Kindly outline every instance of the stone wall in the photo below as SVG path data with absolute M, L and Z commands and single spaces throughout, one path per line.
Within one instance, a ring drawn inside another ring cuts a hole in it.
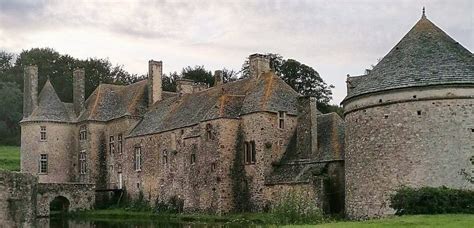
M 70 124 L 49 122 L 30 122 L 21 124 L 21 171 L 29 173 L 39 177 L 39 183 L 52 183 L 69 182 L 74 180 L 75 172 L 71 162 L 75 152 L 76 144 L 75 136 L 74 132 L 75 126 Z M 48 168 L 47 173 L 41 174 L 39 172 L 39 162 L 41 154 L 47 154 L 48 158 Z M 46 126 L 46 140 L 40 140 L 40 126 Z
M 456 98 L 457 90 L 439 90 L 443 92 L 420 90 L 406 91 L 399 93 L 386 94 L 384 98 L 375 99 L 375 96 L 364 98 L 345 104 L 346 114 L 345 119 L 346 125 L 345 129 L 346 143 L 345 159 L 346 181 L 346 214 L 351 218 L 369 218 L 393 214 L 394 210 L 389 205 L 389 196 L 403 185 L 414 187 L 431 186 L 445 186 L 462 189 L 474 189 L 474 185 L 468 181 L 466 175 L 472 168 L 470 160 L 474 154 L 474 99 Z M 375 106 L 372 101 L 381 102 Z M 438 99 L 444 94 L 444 99 Z M 355 107 L 356 102 L 359 106 Z
M 38 178 L 30 174 L 4 171 L 0 170 L 0 227 L 30 227 L 33 223 L 36 216 L 36 202 L 37 184 Z
M 95 202 L 95 186 L 92 184 L 68 183 L 39 183 L 38 186 L 36 199 L 37 201 L 37 216 L 41 217 L 44 216 L 49 216 L 50 212 L 50 204 L 55 198 L 60 196 L 66 198 L 69 202 L 69 212 L 73 212 L 79 210 L 88 210 L 92 209 Z
M 254 210 L 261 210 L 270 203 L 270 199 L 267 198 L 264 192 L 265 186 L 265 177 L 270 175 L 272 168 L 272 163 L 279 162 L 289 143 L 291 138 L 295 131 L 297 119 L 296 116 L 287 115 L 284 128 L 280 129 L 278 125 L 278 117 L 276 113 L 260 113 L 255 113 L 243 116 L 242 119 L 243 141 L 254 141 L 256 149 L 256 160 L 255 164 L 245 164 L 245 172 L 247 176 L 251 198 L 251 203 L 254 207 Z
M 136 198 L 140 192 L 144 193 L 144 198 L 152 204 L 156 202 L 167 203 L 173 196 L 184 200 L 184 210 L 191 211 L 224 212 L 231 209 L 231 194 L 229 178 L 229 168 L 232 163 L 235 139 L 238 124 L 238 120 L 226 119 L 217 119 L 192 126 L 152 135 L 131 138 L 127 138 L 123 167 L 125 188 L 132 198 Z M 140 171 L 135 170 L 134 164 L 136 147 L 140 147 L 142 155 L 142 167 Z M 208 138 L 206 131 L 206 124 L 212 124 L 212 138 Z

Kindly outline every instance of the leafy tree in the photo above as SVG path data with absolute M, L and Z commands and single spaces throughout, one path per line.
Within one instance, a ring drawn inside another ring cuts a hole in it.
M 182 69 L 181 76 L 182 78 L 187 79 L 193 80 L 194 82 L 198 82 L 207 83 L 211 87 L 214 83 L 214 79 L 212 74 L 211 71 L 207 71 L 204 67 L 205 66 L 198 66 L 192 67 L 188 66 L 188 67 Z
M 280 77 L 294 89 L 298 92 L 303 95 L 316 97 L 318 103 L 328 104 L 332 98 L 332 93 L 331 89 L 335 87 L 332 85 L 327 85 L 320 76 L 318 72 L 311 67 L 292 59 L 284 60 L 283 63 L 280 67 Z
M 271 69 L 297 92 L 303 95 L 316 97 L 318 105 L 322 104 L 329 107 L 329 103 L 332 98 L 332 93 L 333 85 L 327 85 L 316 70 L 311 67 L 301 63 L 293 59 L 285 59 L 279 54 L 268 53 Z M 250 76 L 249 59 L 247 58 L 244 63 L 242 69 L 242 77 L 244 78 Z
M 22 117 L 22 92 L 17 84 L 13 82 L 0 82 L 0 108 L 0 128 L 0 144 L 16 144 L 18 141 L 20 132 L 18 123 Z
M 177 72 L 170 72 L 169 75 L 164 74 L 162 78 L 162 88 L 164 91 L 175 92 L 176 92 L 176 79 L 177 81 L 180 77 Z
M 225 68 L 221 70 L 223 71 L 222 72 L 223 82 L 225 83 L 235 81 L 238 79 L 237 72 L 233 71 L 235 70 L 230 70 Z

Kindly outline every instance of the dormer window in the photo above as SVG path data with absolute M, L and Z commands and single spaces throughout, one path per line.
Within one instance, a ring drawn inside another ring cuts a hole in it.
M 286 112 L 283 111 L 279 111 L 278 114 L 278 127 L 281 129 L 285 129 L 285 124 Z
M 85 125 L 81 125 L 83 126 L 80 126 L 79 136 L 79 140 L 81 140 L 82 141 L 87 139 L 87 130 Z
M 46 127 L 47 126 L 40 126 L 40 141 L 45 141 L 47 140 Z

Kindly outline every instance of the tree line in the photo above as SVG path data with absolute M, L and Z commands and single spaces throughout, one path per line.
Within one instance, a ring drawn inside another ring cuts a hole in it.
M 20 130 L 18 122 L 22 119 L 23 85 L 23 70 L 26 65 L 38 65 L 38 90 L 40 90 L 48 79 L 52 82 L 60 99 L 64 102 L 72 102 L 73 98 L 72 92 L 73 83 L 72 72 L 77 68 L 84 68 L 86 76 L 85 86 L 87 98 L 93 92 L 100 83 L 128 85 L 147 78 L 147 75 L 132 74 L 123 69 L 123 65 L 115 65 L 105 58 L 98 58 L 78 59 L 66 54 L 61 54 L 50 48 L 33 48 L 16 54 L 0 50 L 0 145 L 19 145 L 20 139 Z M 342 110 L 339 106 L 328 104 L 332 98 L 332 86 L 325 83 L 315 69 L 292 59 L 285 59 L 279 55 L 270 53 L 270 64 L 275 73 L 300 94 L 315 96 L 318 102 L 318 109 L 323 113 L 335 111 L 342 115 Z M 214 78 L 211 71 L 207 70 L 204 66 L 187 66 L 179 72 L 172 72 L 163 75 L 163 90 L 172 92 L 176 91 L 176 81 L 182 78 L 209 84 L 211 87 L 214 83 Z M 248 57 L 239 72 L 223 68 L 223 82 L 225 83 L 249 77 L 249 62 Z

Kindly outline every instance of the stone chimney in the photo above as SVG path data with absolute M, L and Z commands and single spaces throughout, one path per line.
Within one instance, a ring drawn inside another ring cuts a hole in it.
M 214 86 L 222 85 L 223 83 L 223 72 L 220 70 L 216 70 L 214 74 Z
M 261 75 L 262 74 L 270 71 L 270 61 L 268 56 L 267 55 L 259 54 L 253 54 L 249 56 L 250 77 L 258 79 Z
M 194 88 L 193 87 L 194 82 L 193 80 L 185 79 L 178 79 L 180 80 L 176 80 L 176 92 L 181 95 L 184 94 L 189 94 L 193 93 Z
M 34 65 L 30 66 L 28 66 L 24 68 L 24 83 L 23 106 L 23 117 L 25 118 L 31 115 L 33 111 L 38 105 L 38 67 Z
M 317 118 L 316 97 L 303 96 L 298 98 L 297 107 L 298 114 L 297 123 L 297 149 L 298 157 L 302 159 L 317 159 L 318 157 L 317 125 Z
M 73 106 L 76 116 L 79 116 L 81 112 L 84 108 L 85 102 L 85 70 L 82 68 L 78 68 L 73 71 Z
M 162 100 L 162 63 L 163 62 L 159 61 L 150 60 L 149 63 L 148 81 L 149 85 L 149 106 L 150 106 L 156 102 Z

